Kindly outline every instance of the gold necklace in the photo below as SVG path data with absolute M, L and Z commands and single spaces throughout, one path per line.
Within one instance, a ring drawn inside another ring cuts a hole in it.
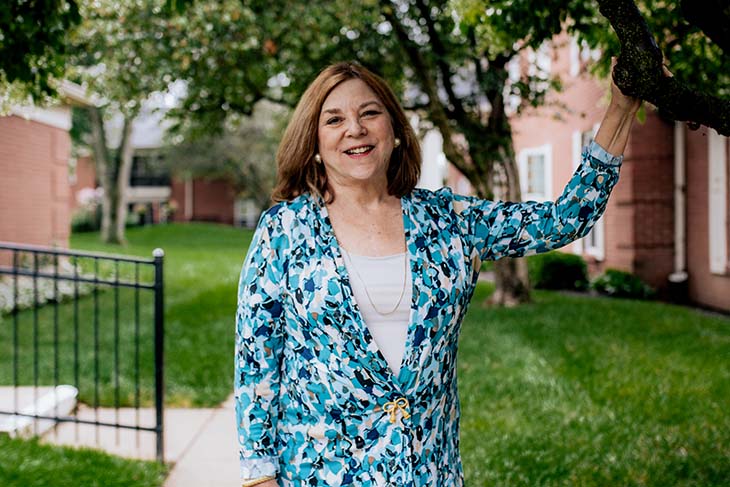
M 367 286 L 364 280 L 357 269 L 348 252 L 343 248 L 342 250 L 345 257 L 346 257 L 355 273 L 362 284 L 366 295 L 373 309 L 381 316 L 386 316 L 394 313 L 398 309 L 405 294 L 407 280 L 408 266 L 408 253 L 404 252 L 404 267 L 403 284 L 400 295 L 393 309 L 386 312 L 380 311 L 375 305 L 368 291 Z

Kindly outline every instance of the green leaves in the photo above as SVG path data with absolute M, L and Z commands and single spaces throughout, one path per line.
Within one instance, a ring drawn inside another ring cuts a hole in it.
M 0 83 L 7 85 L 19 82 L 35 100 L 54 93 L 53 80 L 63 77 L 66 65 L 68 37 L 80 20 L 78 5 L 75 0 L 53 0 L 43 1 L 5 0 L 0 6 Z

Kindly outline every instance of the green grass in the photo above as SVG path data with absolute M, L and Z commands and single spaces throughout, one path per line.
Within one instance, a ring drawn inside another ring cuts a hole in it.
M 492 289 L 481 283 L 462 328 L 459 357 L 459 385 L 462 407 L 462 453 L 468 486 L 730 486 L 730 319 L 661 303 L 571 296 L 547 292 L 534 292 L 534 303 L 514 309 L 484 309 L 480 304 Z M 148 257 L 157 245 L 166 250 L 166 380 L 168 405 L 210 405 L 220 403 L 231 391 L 233 338 L 236 280 L 252 233 L 227 227 L 198 224 L 151 227 L 131 230 L 125 252 Z M 119 248 L 98 243 L 96 234 L 73 236 L 73 248 L 119 252 Z M 103 363 L 107 381 L 113 379 L 108 360 Z M 104 292 L 99 300 L 113 299 L 113 292 Z M 84 306 L 94 301 L 86 296 Z M 122 384 L 131 382 L 126 374 Z
M 208 224 L 186 224 L 139 228 L 128 231 L 129 246 L 121 249 L 123 253 L 150 257 L 154 248 L 161 247 L 165 250 L 165 369 L 166 397 L 168 405 L 205 407 L 219 404 L 231 393 L 233 377 L 233 337 L 237 279 L 253 232 L 227 226 Z M 71 246 L 78 249 L 120 253 L 120 247 L 100 244 L 97 234 L 73 235 Z
M 158 463 L 128 460 L 87 449 L 73 449 L 42 445 L 35 441 L 14 440 L 0 434 L 0 484 L 4 487 L 156 487 L 163 485 L 166 468 Z
M 536 291 L 534 303 L 514 309 L 486 310 L 477 304 L 489 293 L 489 287 L 481 284 L 462 330 L 459 359 L 459 383 L 462 406 L 462 452 L 468 485 L 501 486 L 730 486 L 730 320 L 660 303 L 569 296 Z

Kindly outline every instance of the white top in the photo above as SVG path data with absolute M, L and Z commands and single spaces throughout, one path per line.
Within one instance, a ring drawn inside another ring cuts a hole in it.
M 385 358 L 394 374 L 398 377 L 404 352 L 410 315 L 410 308 L 412 296 L 412 282 L 407 253 L 403 253 L 381 257 L 373 257 L 350 254 L 343 247 L 342 251 L 354 297 L 366 325 L 379 349 Z M 403 295 L 396 309 L 391 313 L 399 299 L 403 291 Z

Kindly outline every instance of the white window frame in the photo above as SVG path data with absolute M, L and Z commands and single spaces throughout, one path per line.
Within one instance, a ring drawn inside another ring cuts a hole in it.
M 580 250 L 578 253 L 584 253 L 599 261 L 605 260 L 605 224 L 604 226 L 603 215 L 599 220 L 595 222 L 588 235 L 575 242 Z M 577 169 L 581 159 L 583 135 L 589 131 L 575 131 L 573 134 L 573 169 Z M 594 138 L 601 123 L 597 123 L 589 130 Z M 592 238 L 594 242 L 590 242 Z
M 598 261 L 603 261 L 605 258 L 605 228 L 603 220 L 603 215 L 594 224 L 588 235 L 581 240 L 585 240 L 585 253 L 593 257 Z M 595 240 L 594 244 L 591 243 L 590 238 Z
M 710 129 L 708 140 L 708 221 L 709 261 L 710 273 L 715 274 L 726 275 L 728 268 L 727 201 L 728 182 L 727 177 L 727 148 L 728 138 L 718 134 L 714 129 Z
M 572 168 L 574 173 L 580 162 L 582 150 L 582 133 L 579 129 L 572 132 Z M 578 255 L 582 255 L 584 251 L 583 238 L 576 240 L 572 243 L 571 247 L 574 253 Z M 577 41 L 576 46 L 577 48 Z
M 518 159 L 518 167 L 520 175 L 520 183 L 523 201 L 552 201 L 553 197 L 552 178 L 553 180 L 552 157 L 552 144 L 544 144 L 544 145 L 531 148 L 526 148 L 519 152 Z M 537 155 L 543 156 L 544 164 L 544 172 L 545 190 L 544 194 L 527 192 L 527 178 L 528 174 L 527 167 L 528 157 Z

